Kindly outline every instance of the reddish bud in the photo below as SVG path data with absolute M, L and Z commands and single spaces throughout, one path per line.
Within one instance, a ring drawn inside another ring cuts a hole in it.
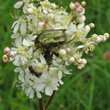
M 108 63 L 110 60 L 110 51 L 106 51 L 103 56 L 103 57 Z
M 46 20 L 45 23 L 46 24 L 49 22 Z
M 4 62 L 7 63 L 8 62 L 8 58 L 7 55 L 5 55 L 2 57 Z

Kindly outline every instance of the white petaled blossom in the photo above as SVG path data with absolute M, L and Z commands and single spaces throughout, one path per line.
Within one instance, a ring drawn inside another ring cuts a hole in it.
M 20 82 L 21 89 L 25 91 L 26 95 L 32 98 L 36 96 L 41 99 L 43 93 L 49 96 L 50 96 L 54 93 L 53 92 L 58 90 L 59 86 L 63 84 L 62 77 L 72 73 L 66 68 L 72 63 L 80 70 L 84 68 L 87 63 L 86 59 L 82 57 L 84 53 L 88 54 L 90 52 L 88 51 L 93 51 L 98 43 L 106 41 L 109 37 L 109 36 L 108 32 L 103 35 L 101 35 L 93 34 L 92 37 L 87 37 L 87 33 L 88 34 L 92 28 L 96 26 L 92 23 L 85 25 L 85 22 L 86 18 L 84 14 L 85 14 L 85 10 L 82 6 L 86 5 L 86 2 L 83 2 L 81 6 L 78 2 L 74 3 L 71 2 L 70 5 L 71 13 L 66 12 L 66 9 L 59 6 L 54 3 L 50 3 L 49 0 L 39 1 L 38 5 L 33 2 L 35 0 L 24 0 L 16 3 L 14 6 L 20 13 L 17 14 L 16 19 L 12 25 L 13 33 L 11 37 L 13 40 L 13 44 L 11 48 L 5 47 L 4 51 L 6 55 L 3 56 L 3 61 L 6 62 L 8 61 L 8 55 L 10 57 L 9 61 L 12 61 L 13 63 L 16 67 L 14 71 L 18 73 L 19 73 L 18 79 Z

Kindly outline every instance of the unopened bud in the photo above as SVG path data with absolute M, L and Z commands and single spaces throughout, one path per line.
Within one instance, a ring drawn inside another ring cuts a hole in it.
M 85 9 L 83 7 L 83 11 L 79 13 L 77 11 L 76 15 L 79 17 L 83 16 L 85 13 Z
M 48 22 L 48 20 L 46 20 L 45 23 L 46 25 Z
M 85 0 L 84 2 L 83 0 L 81 3 L 82 6 L 85 6 L 86 4 Z
M 78 62 L 79 63 L 81 64 L 83 61 L 82 59 L 79 59 Z
M 75 10 L 79 13 L 83 12 L 83 8 L 84 7 L 80 6 Z
M 75 3 L 74 5 L 72 1 L 70 4 L 70 9 L 76 9 Z
M 102 40 L 102 38 L 98 37 L 96 39 L 97 44 L 98 42 L 99 44 Z
M 82 66 L 80 65 L 76 67 L 80 70 L 82 70 Z
M 75 61 L 75 58 L 73 57 L 72 57 L 68 60 L 72 63 L 76 62 Z
M 65 56 L 66 54 L 66 50 L 64 49 L 60 49 L 59 54 L 61 56 Z
M 82 59 L 83 61 L 82 62 L 85 66 L 87 64 L 87 60 L 86 59 Z
M 79 2 L 75 2 L 75 6 L 79 7 L 78 6 L 80 5 Z
M 82 70 L 85 66 L 86 65 L 82 65 Z
M 33 13 L 33 9 L 32 8 L 28 8 L 27 11 L 29 13 Z
M 86 18 L 84 15 L 80 17 L 78 17 L 79 24 L 80 22 L 81 24 L 85 22 L 84 21 L 86 20 Z
M 15 53 L 15 52 L 11 51 L 9 54 L 9 56 L 13 58 L 13 56 L 14 58 L 16 54 Z
M 89 33 L 90 29 L 89 25 L 86 25 L 85 28 L 86 29 L 87 29 Z
M 88 25 L 92 28 L 94 28 L 96 26 L 92 23 L 91 23 Z
M 54 9 L 58 8 L 57 7 L 57 5 L 55 3 L 51 3 L 51 7 Z
M 106 51 L 103 56 L 103 57 L 108 63 L 110 60 L 110 51 Z
M 7 55 L 5 55 L 1 58 L 3 58 L 3 60 L 5 63 L 8 62 L 8 58 Z
M 96 34 L 93 34 L 92 37 L 95 38 L 99 35 Z
M 4 53 L 8 54 L 10 52 L 10 48 L 8 47 L 7 46 L 4 50 Z
M 107 33 L 105 33 L 104 36 L 108 39 L 109 38 L 109 34 Z
M 102 42 L 105 42 L 107 39 L 104 35 L 102 38 Z

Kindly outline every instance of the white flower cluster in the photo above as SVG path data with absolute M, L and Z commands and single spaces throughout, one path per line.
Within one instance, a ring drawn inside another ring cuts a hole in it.
M 3 49 L 6 54 L 10 51 L 14 53 L 11 54 L 13 55 L 10 59 L 16 67 L 14 71 L 19 73 L 19 78 L 22 89 L 23 90 L 25 90 L 26 95 L 30 97 L 31 98 L 33 98 L 35 94 L 36 94 L 38 98 L 42 97 L 41 93 L 45 93 L 46 95 L 51 96 L 54 90 L 58 90 L 58 87 L 63 84 L 62 79 L 62 77 L 66 74 L 72 74 L 68 71 L 67 66 L 68 66 L 72 63 L 77 66 L 77 67 L 80 71 L 85 66 L 87 62 L 85 58 L 81 58 L 84 52 L 85 52 L 87 55 L 89 51 L 93 51 L 98 43 L 105 41 L 109 38 L 109 34 L 107 32 L 103 35 L 99 35 L 93 34 L 91 38 L 86 38 L 87 34 L 89 33 L 90 29 L 94 27 L 94 26 L 93 22 L 87 25 L 84 23 L 86 19 L 85 15 L 85 9 L 82 7 L 87 3 L 83 1 L 80 5 L 78 2 L 74 3 L 75 4 L 71 3 L 70 4 L 71 13 L 67 13 L 65 9 L 61 7 L 60 7 L 54 3 L 51 3 L 47 0 L 42 1 L 34 0 L 25 0 L 21 1 L 18 1 L 13 7 L 20 11 L 16 16 L 16 21 L 12 24 L 13 33 L 11 37 L 14 41 L 13 45 L 11 49 L 7 48 Z M 3 58 L 4 62 L 8 61 L 5 54 Z M 41 43 L 37 46 L 36 42 L 37 42 Z

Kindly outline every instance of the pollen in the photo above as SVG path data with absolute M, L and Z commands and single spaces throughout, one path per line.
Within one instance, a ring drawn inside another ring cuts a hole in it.
M 90 51 L 94 51 L 95 47 L 93 44 L 91 47 L 90 45 Z
M 40 12 L 38 9 L 34 9 L 34 13 L 37 14 L 41 13 Z
M 40 4 L 46 8 L 49 6 L 49 3 L 43 2 L 44 3 Z
M 46 84 L 51 84 L 51 80 L 48 80 L 47 82 L 46 80 Z

